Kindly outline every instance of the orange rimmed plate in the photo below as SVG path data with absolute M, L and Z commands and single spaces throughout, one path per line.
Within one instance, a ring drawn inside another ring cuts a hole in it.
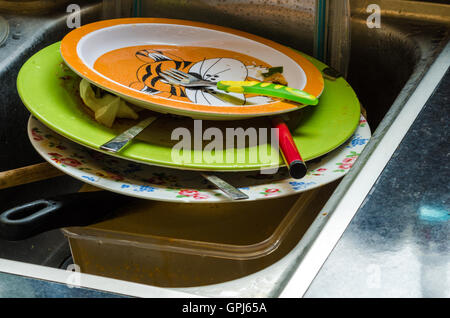
M 173 86 L 165 82 L 159 75 L 161 71 L 172 68 L 196 74 L 202 78 L 216 81 L 223 80 L 262 80 L 262 74 L 270 67 L 283 66 L 283 75 L 289 86 L 303 90 L 318 97 L 324 89 L 323 75 L 313 64 L 300 54 L 275 42 L 245 32 L 223 27 L 190 21 L 153 18 L 127 18 L 102 21 L 86 25 L 70 32 L 61 42 L 61 55 L 67 65 L 79 75 L 95 85 L 124 98 L 127 102 L 162 113 L 169 113 L 201 119 L 240 119 L 284 113 L 298 109 L 298 104 L 286 101 L 248 94 L 225 93 L 214 88 L 202 89 L 192 89 Z

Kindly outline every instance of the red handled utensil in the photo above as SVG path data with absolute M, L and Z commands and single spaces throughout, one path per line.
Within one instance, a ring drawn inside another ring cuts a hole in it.
M 297 179 L 301 179 L 306 175 L 307 169 L 306 165 L 303 160 L 295 143 L 289 129 L 284 121 L 279 117 L 275 117 L 271 119 L 272 127 L 277 129 L 277 134 L 279 142 L 280 151 L 287 166 L 290 174 L 292 178 Z

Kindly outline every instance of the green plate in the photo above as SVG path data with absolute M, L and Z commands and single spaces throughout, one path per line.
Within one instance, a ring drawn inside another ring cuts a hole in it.
M 64 65 L 60 52 L 60 43 L 58 42 L 43 49 L 30 58 L 20 70 L 17 81 L 18 92 L 22 100 L 31 113 L 48 127 L 71 140 L 85 146 L 100 151 L 98 147 L 137 122 L 128 120 L 117 120 L 112 128 L 108 128 L 96 122 L 83 105 L 78 92 L 79 77 Z M 288 125 L 304 160 L 310 160 L 323 155 L 339 146 L 351 136 L 357 127 L 360 116 L 360 104 L 352 88 L 342 77 L 335 81 L 325 80 L 325 87 L 318 106 L 310 106 L 289 114 Z M 270 160 L 259 156 L 261 147 L 270 152 L 270 143 L 242 148 L 236 147 L 232 150 L 235 160 L 220 162 L 215 162 L 209 158 L 202 158 L 202 150 L 191 150 L 191 162 L 182 163 L 172 160 L 172 147 L 180 141 L 171 139 L 172 130 L 179 127 L 188 127 L 193 134 L 193 119 L 174 117 L 162 115 L 155 122 L 116 156 L 139 162 L 168 167 L 193 170 L 237 171 L 255 170 L 284 165 L 281 157 Z M 225 128 L 271 128 L 267 117 L 248 120 L 236 121 L 202 121 L 202 128 L 217 127 L 225 134 Z M 304 54 L 319 70 L 325 69 L 326 65 Z M 228 158 L 225 151 L 215 151 L 214 158 Z M 207 145 L 211 141 L 204 141 L 202 145 Z

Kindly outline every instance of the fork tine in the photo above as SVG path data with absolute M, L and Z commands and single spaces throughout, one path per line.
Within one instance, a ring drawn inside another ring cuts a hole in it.
M 176 78 L 180 80 L 186 80 L 186 77 L 180 75 L 172 69 L 166 72 L 170 73 L 169 74 Z
M 178 81 L 173 78 L 168 76 L 169 75 L 164 74 L 164 72 L 161 72 L 160 75 L 161 77 L 170 83 L 177 83 Z
M 169 73 L 178 78 L 182 79 L 186 79 L 186 77 L 177 73 L 175 70 L 176 69 L 171 68 L 173 69 L 168 70 Z
M 171 70 L 168 70 L 160 72 L 161 75 L 164 75 L 175 80 L 179 81 L 183 79 L 183 78 L 178 75 L 175 73 L 171 72 Z
M 187 79 L 189 78 L 189 75 L 183 72 L 176 69 L 171 69 L 172 71 L 181 76 Z

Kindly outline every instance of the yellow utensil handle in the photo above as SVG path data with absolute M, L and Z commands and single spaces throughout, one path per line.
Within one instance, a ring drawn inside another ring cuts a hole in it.
M 219 81 L 216 87 L 227 92 L 242 93 L 249 93 L 268 96 L 281 98 L 301 103 L 307 105 L 318 105 L 318 98 L 315 96 L 304 91 L 282 85 L 264 82 L 252 81 Z

